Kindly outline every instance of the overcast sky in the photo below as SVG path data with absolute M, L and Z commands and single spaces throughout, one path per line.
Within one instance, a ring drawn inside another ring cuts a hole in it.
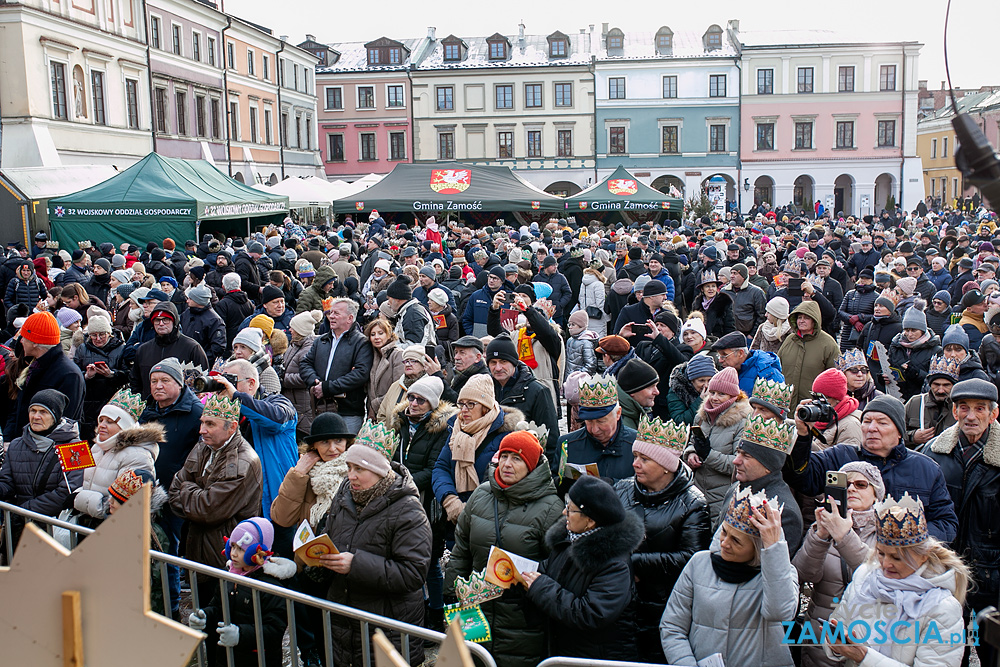
M 277 4 L 271 0 L 225 0 L 224 10 L 273 29 L 275 35 L 288 35 L 293 44 L 303 40 L 307 32 L 322 42 L 367 41 L 383 35 L 395 38 L 422 37 L 428 26 L 437 26 L 439 38 L 451 33 L 461 36 L 485 36 L 495 32 L 516 33 L 518 21 L 523 20 L 528 34 L 547 34 L 557 29 L 571 35 L 592 24 L 607 22 L 624 30 L 654 31 L 664 23 L 674 29 L 703 29 L 714 22 L 724 26 L 727 19 L 740 19 L 742 30 L 822 28 L 841 32 L 846 40 L 910 40 L 922 43 L 918 74 L 934 90 L 945 79 L 942 42 L 946 0 L 829 0 L 817 3 L 782 0 L 717 0 L 710 2 L 653 2 L 646 0 L 622 4 L 613 0 L 527 0 L 423 2 L 408 0 L 341 1 L 291 0 Z M 1000 3 L 996 0 L 953 0 L 950 29 L 949 56 L 954 86 L 975 89 L 981 85 L 1000 84 L 1000 72 L 996 72 L 996 35 L 1000 25 Z

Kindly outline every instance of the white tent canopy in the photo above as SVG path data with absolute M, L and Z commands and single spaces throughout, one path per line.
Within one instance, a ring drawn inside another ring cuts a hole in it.
M 263 191 L 288 196 L 290 208 L 297 208 L 314 207 L 327 208 L 331 206 L 333 200 L 353 195 L 382 180 L 385 175 L 369 174 L 352 183 L 338 180 L 332 182 L 313 176 L 302 178 L 288 178 L 272 186 L 257 183 L 254 187 Z

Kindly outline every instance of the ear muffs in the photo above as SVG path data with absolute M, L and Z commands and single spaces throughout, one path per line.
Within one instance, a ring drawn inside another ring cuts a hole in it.
M 263 535 L 260 527 L 254 520 L 247 520 L 240 523 L 247 523 L 253 526 L 257 534 L 257 541 L 245 539 L 250 535 L 246 535 L 237 542 L 244 548 L 243 561 L 245 565 L 253 567 L 261 565 L 274 553 L 263 547 Z M 225 539 L 226 543 L 223 553 L 227 560 L 231 560 L 231 547 L 232 541 L 227 537 Z

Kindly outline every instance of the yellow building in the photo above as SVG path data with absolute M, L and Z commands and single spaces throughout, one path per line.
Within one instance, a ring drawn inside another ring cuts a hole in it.
M 952 206 L 956 198 L 972 194 L 972 189 L 966 187 L 960 170 L 955 166 L 954 153 L 958 143 L 952 123 L 954 115 L 951 105 L 947 104 L 935 113 L 919 121 L 917 127 L 917 155 L 921 158 L 925 192 L 936 201 L 940 199 L 942 205 Z M 959 110 L 973 107 L 992 94 L 989 92 L 967 95 L 958 100 Z

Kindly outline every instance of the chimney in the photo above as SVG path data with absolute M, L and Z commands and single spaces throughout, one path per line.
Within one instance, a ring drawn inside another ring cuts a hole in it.
M 927 89 L 927 80 L 919 80 L 918 83 L 918 90 L 921 91 L 926 91 Z
M 941 82 L 940 90 L 942 90 L 942 91 L 946 90 L 945 85 L 946 83 L 943 79 Z
M 427 28 L 427 39 L 433 42 L 436 38 L 436 27 L 431 26 Z
M 728 21 L 728 29 L 737 34 L 739 33 L 740 23 L 739 19 L 732 19 Z
M 310 34 L 306 34 L 306 40 L 311 42 L 315 42 L 315 36 Z
M 602 40 L 605 39 L 609 30 L 609 23 L 605 22 L 603 23 L 602 24 Z
M 518 25 L 518 42 L 519 48 L 523 51 L 526 45 L 525 36 L 525 26 L 522 20 Z
M 287 42 L 288 40 L 288 36 L 286 35 L 281 35 L 280 37 L 279 35 L 279 40 L 283 42 Z

